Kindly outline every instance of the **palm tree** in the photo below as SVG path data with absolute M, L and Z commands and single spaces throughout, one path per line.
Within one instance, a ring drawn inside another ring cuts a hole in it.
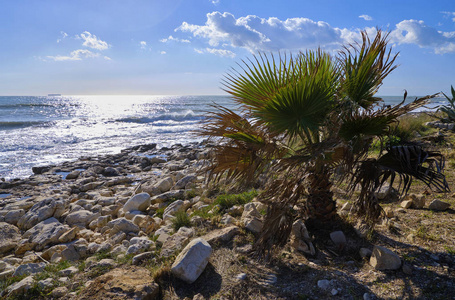
M 222 80 L 225 89 L 239 106 L 239 110 L 235 112 L 224 107 L 216 106 L 215 112 L 211 113 L 200 134 L 219 139 L 209 171 L 211 178 L 218 179 L 223 176 L 245 183 L 253 182 L 261 174 L 266 173 L 273 177 L 265 187 L 260 200 L 269 205 L 264 228 L 256 245 L 261 250 L 284 245 L 287 241 L 294 219 L 298 216 L 303 217 L 309 222 L 330 223 L 336 215 L 336 204 L 333 198 L 332 186 L 335 172 L 339 180 L 350 178 L 352 186 L 361 185 L 361 195 L 357 201 L 358 211 L 369 220 L 376 220 L 381 212 L 373 193 L 389 180 L 393 183 L 396 173 L 403 180 L 402 191 L 407 192 L 412 177 L 422 180 L 430 186 L 436 186 L 444 190 L 448 189 L 445 179 L 439 172 L 443 165 L 437 153 L 425 151 L 417 146 L 388 147 L 378 159 L 368 159 L 367 155 L 373 139 L 386 137 L 398 117 L 427 103 L 432 96 L 417 99 L 404 106 L 404 101 L 393 107 L 379 106 L 382 100 L 375 96 L 385 77 L 396 68 L 395 61 L 397 55 L 393 55 L 387 44 L 388 35 L 379 30 L 372 42 L 366 33 L 362 31 L 362 43 L 344 47 L 335 58 L 321 50 L 302 52 L 295 56 L 259 54 L 239 65 L 240 71 L 234 69 Z

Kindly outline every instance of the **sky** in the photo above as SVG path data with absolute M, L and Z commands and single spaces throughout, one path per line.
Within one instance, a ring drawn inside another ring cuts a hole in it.
M 390 43 L 394 53 L 399 53 L 397 60 L 399 67 L 387 77 L 378 95 L 402 95 L 405 89 L 409 95 L 426 95 L 443 91 L 447 93 L 455 82 L 455 1 L 402 0 L 398 1 L 284 0 L 97 0 L 0 0 L 0 95 L 46 95 L 50 93 L 59 93 L 67 95 L 141 94 L 146 95 L 210 95 L 225 94 L 221 87 L 221 80 L 228 71 L 257 52 L 294 53 L 320 47 L 334 54 L 345 44 L 357 41 L 363 29 L 373 35 L 377 27 L 390 32 Z

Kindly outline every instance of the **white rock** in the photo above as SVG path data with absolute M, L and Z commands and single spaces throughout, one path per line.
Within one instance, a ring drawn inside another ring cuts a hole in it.
M 15 248 L 17 243 L 21 240 L 21 237 L 19 229 L 15 226 L 4 222 L 0 222 L 0 254 L 6 253 L 11 250 Z
M 93 213 L 87 210 L 81 210 L 73 212 L 69 213 L 65 219 L 65 223 L 71 226 L 79 225 L 85 227 L 92 221 L 100 216 L 100 214 L 98 213 Z
M 172 177 L 168 177 L 166 178 L 161 180 L 156 184 L 156 188 L 158 188 L 161 192 L 162 193 L 168 192 L 172 187 L 174 183 Z
M 395 270 L 400 268 L 401 264 L 401 260 L 399 256 L 392 251 L 384 247 L 380 246 L 374 246 L 372 254 L 370 258 L 370 265 L 374 267 L 375 269 L 380 270 Z
M 292 229 L 290 237 L 290 244 L 295 250 L 303 252 L 310 255 L 315 255 L 316 252 L 314 246 L 310 237 L 307 229 L 303 221 L 300 219 L 293 222 Z
M 188 175 L 177 181 L 177 182 L 173 188 L 174 189 L 178 190 L 179 189 L 185 189 L 185 187 L 189 184 L 195 182 L 197 178 L 197 176 L 193 175 Z
M 170 215 L 174 216 L 173 215 L 180 210 L 182 210 L 184 206 L 184 201 L 180 200 L 176 200 L 167 206 L 163 213 L 163 220 L 169 219 L 168 218 L 168 216 Z
M 111 234 L 114 234 L 121 231 L 126 233 L 131 232 L 138 233 L 140 229 L 139 227 L 132 222 L 124 218 L 120 218 L 111 221 L 106 225 L 111 228 Z
M 21 217 L 17 223 L 18 227 L 23 230 L 27 230 L 31 228 L 40 222 L 49 218 L 53 216 L 55 211 L 59 208 L 64 208 L 64 201 L 57 201 L 51 198 L 47 198 L 33 205 L 27 213 Z
M 200 238 L 197 238 L 190 242 L 182 251 L 177 257 L 171 268 L 171 272 L 177 277 L 181 279 L 190 284 L 197 280 L 205 268 L 212 252 L 211 246 L 204 240 Z
M 21 209 L 17 209 L 19 210 L 12 210 L 8 211 L 4 218 L 5 222 L 9 223 L 16 226 L 20 218 L 24 215 L 25 215 L 25 210 Z
M 146 211 L 146 209 L 150 206 L 151 202 L 151 198 L 149 194 L 147 193 L 141 193 L 135 195 L 126 202 L 123 208 L 124 212 L 137 211 Z
M 28 243 L 32 249 L 35 248 L 35 250 L 40 251 L 48 245 L 57 243 L 60 236 L 67 232 L 70 228 L 62 224 L 56 219 L 52 217 L 36 225 L 32 228 L 26 231 L 23 235 L 24 239 L 28 240 Z M 20 254 L 17 250 L 19 249 L 16 247 L 16 254 Z
M 328 290 L 331 286 L 331 284 L 329 280 L 323 279 L 325 280 L 318 280 L 317 284 L 319 288 L 323 289 L 324 290 Z

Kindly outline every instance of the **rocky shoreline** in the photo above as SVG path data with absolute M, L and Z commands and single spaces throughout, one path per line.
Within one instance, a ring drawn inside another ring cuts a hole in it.
M 22 294 L 37 284 L 45 290 L 57 286 L 52 296 L 76 297 L 77 293 L 69 288 L 45 279 L 37 282 L 33 276 L 44 271 L 49 264 L 58 264 L 65 261 L 73 262 L 84 261 L 84 271 L 99 267 L 113 268 L 116 264 L 113 259 L 96 260 L 92 255 L 110 253 L 118 258 L 128 257 L 135 266 L 141 261 L 152 256 L 158 244 L 163 256 L 170 256 L 178 251 L 195 236 L 195 229 L 183 227 L 174 234 L 171 221 L 177 211 L 203 206 L 195 191 L 200 189 L 205 178 L 196 174 L 205 163 L 211 147 L 206 143 L 193 143 L 188 145 L 175 145 L 169 148 L 156 149 L 156 144 L 141 145 L 123 150 L 118 154 L 95 157 L 83 157 L 76 161 L 66 162 L 56 166 L 33 167 L 34 174 L 28 178 L 0 182 L 0 281 L 10 277 L 27 276 L 20 281 L 10 285 L 0 292 L 1 296 L 8 297 Z M 157 294 L 157 286 L 148 273 L 141 287 L 134 288 L 135 299 L 147 299 Z M 195 274 L 187 274 L 185 263 L 180 261 L 176 273 L 189 282 L 196 280 Z M 60 282 L 69 282 L 69 276 L 79 272 L 74 266 L 61 271 Z M 207 256 L 202 259 L 198 276 L 204 269 L 210 251 L 206 249 Z M 210 248 L 206 241 L 202 239 L 195 247 Z M 228 231 L 229 236 L 239 228 Z M 91 281 L 84 284 L 89 287 Z M 137 269 L 132 273 L 141 271 Z
M 223 206 L 210 197 L 201 169 L 208 164 L 213 145 L 206 141 L 157 149 L 155 144 L 141 145 L 126 149 L 117 154 L 88 157 L 54 166 L 35 167 L 29 178 L 0 182 L 0 299 L 158 299 L 208 299 L 220 292 L 224 295 L 220 299 L 242 298 L 261 299 L 294 299 L 300 295 L 310 295 L 316 298 L 334 297 L 342 299 L 355 299 L 354 294 L 365 299 L 375 299 L 367 279 L 373 275 L 379 278 L 383 272 L 394 272 L 391 278 L 403 276 L 425 284 L 420 275 L 431 270 L 440 279 L 451 276 L 452 257 L 433 253 L 439 262 L 447 260 L 448 270 L 444 264 L 429 268 L 414 267 L 401 249 L 401 256 L 390 250 L 390 242 L 373 245 L 366 240 L 368 229 L 361 226 L 350 231 L 346 228 L 332 232 L 324 242 L 331 253 L 320 251 L 316 253 L 313 241 L 301 219 L 294 222 L 288 245 L 280 255 L 287 258 L 280 266 L 259 264 L 250 255 L 253 241 L 262 228 L 266 207 L 252 196 L 246 201 Z M 419 194 L 411 194 L 396 210 L 387 205 L 384 210 L 387 217 L 383 227 L 392 228 L 401 215 L 428 208 L 432 211 L 450 211 L 451 204 Z M 339 216 L 349 218 L 352 204 L 338 198 Z M 387 188 L 376 196 L 386 202 L 393 188 Z M 163 291 L 170 291 L 175 296 L 163 297 Z M 453 285 L 446 285 L 447 290 L 455 290 Z M 167 281 L 159 281 L 168 274 Z

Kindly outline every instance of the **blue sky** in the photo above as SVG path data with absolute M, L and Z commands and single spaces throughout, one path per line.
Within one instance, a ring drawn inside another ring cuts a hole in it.
M 360 29 L 373 33 L 376 27 L 391 31 L 390 43 L 400 55 L 397 61 L 400 67 L 387 78 L 379 92 L 382 95 L 401 95 L 405 89 L 412 95 L 422 95 L 449 90 L 451 84 L 455 84 L 455 4 L 453 0 L 443 1 L 409 0 L 399 1 L 284 0 L 278 1 L 234 0 L 84 0 L 0 0 L 0 95 L 45 95 L 49 93 L 75 94 L 223 94 L 220 83 L 223 75 L 238 62 L 259 51 L 297 51 L 320 46 L 327 51 L 336 52 L 343 43 L 358 40 Z

